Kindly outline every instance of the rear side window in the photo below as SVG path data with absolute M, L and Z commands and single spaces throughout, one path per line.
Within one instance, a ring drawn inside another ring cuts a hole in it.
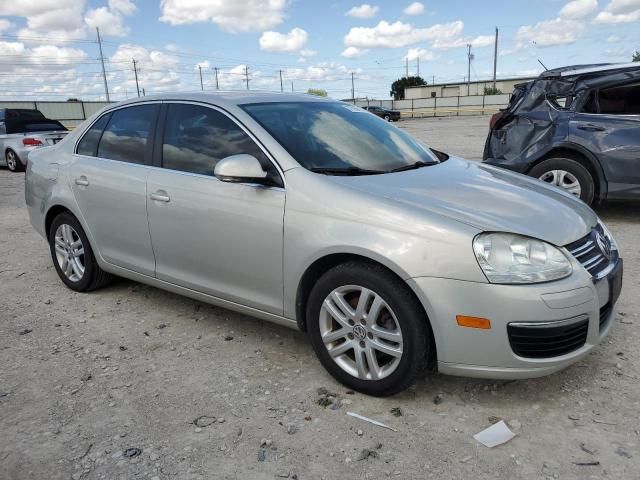
M 202 106 L 186 104 L 171 104 L 168 108 L 165 125 L 162 149 L 162 166 L 168 169 L 213 176 L 215 166 L 218 161 L 228 156 L 239 154 L 249 154 L 257 158 L 268 173 L 275 173 L 274 167 L 256 143 L 230 118 L 218 111 Z
M 636 115 L 640 113 L 640 84 L 629 85 L 614 87 L 600 90 L 598 95 L 599 113 L 604 114 Z
M 97 157 L 137 164 L 145 164 L 145 156 L 146 148 L 156 107 L 152 105 L 141 105 L 117 110 L 113 112 L 99 142 Z
M 98 147 L 98 143 L 105 127 L 110 117 L 110 114 L 104 115 L 92 125 L 90 129 L 86 132 L 78 144 L 76 153 L 81 155 L 92 156 L 96 156 Z

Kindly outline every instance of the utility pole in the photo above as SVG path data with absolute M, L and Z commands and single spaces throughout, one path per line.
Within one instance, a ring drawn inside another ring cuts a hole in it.
M 101 62 L 102 66 L 102 69 L 104 84 L 106 99 L 107 102 L 110 102 L 110 98 L 107 81 L 104 63 L 104 60 L 102 48 L 102 43 L 98 27 L 96 27 L 97 39 L 99 47 L 100 57 Z
M 417 76 L 421 75 L 420 74 L 420 66 L 419 55 L 416 59 L 417 61 Z
M 496 87 L 496 79 L 497 63 L 498 41 L 498 29 L 496 26 L 495 31 L 494 53 L 493 79 L 493 89 L 495 93 Z
M 291 84 L 291 91 L 294 92 L 294 84 L 292 79 Z
M 281 92 L 283 92 L 283 83 L 282 74 L 282 70 L 279 70 L 280 80 Z
M 199 72 L 201 87 L 201 91 L 205 90 L 204 89 L 203 86 L 202 69 L 202 68 L 199 64 L 198 69 L 199 67 Z
M 218 67 L 214 67 L 215 75 L 216 90 L 220 89 L 219 88 L 218 75 Z
M 410 77 L 409 76 L 408 55 L 406 58 L 406 78 Z
M 354 72 L 351 72 L 351 79 L 352 87 L 351 91 L 352 95 L 352 99 L 354 102 L 355 104 L 355 98 L 354 81 Z
M 468 65 L 467 86 L 467 96 L 471 95 L 470 94 L 470 72 L 472 56 L 471 51 L 471 44 L 467 44 L 468 50 Z
M 145 89 L 144 86 L 142 90 L 143 96 L 144 98 L 146 95 Z
M 246 89 L 249 90 L 249 85 L 248 66 L 245 66 L 245 73 Z
M 137 91 L 137 96 L 140 97 L 140 91 L 139 87 L 137 70 L 136 61 L 135 59 L 132 59 L 134 71 L 135 78 Z

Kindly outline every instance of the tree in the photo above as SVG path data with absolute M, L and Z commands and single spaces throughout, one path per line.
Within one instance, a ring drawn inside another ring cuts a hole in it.
M 500 89 L 492 87 L 486 87 L 485 85 L 484 90 L 484 95 L 495 95 L 502 94 L 502 92 Z
M 321 89 L 309 88 L 307 92 L 307 94 L 312 95 L 323 97 L 327 97 L 328 95 L 326 91 L 327 90 Z
M 390 95 L 396 100 L 403 100 L 405 97 L 405 91 L 404 91 L 406 87 L 421 86 L 426 86 L 427 84 L 423 78 L 419 76 L 413 76 L 409 77 L 404 77 L 397 80 L 392 83 Z
M 632 61 L 635 62 L 640 62 L 640 51 L 636 51 L 633 55 L 632 57 Z

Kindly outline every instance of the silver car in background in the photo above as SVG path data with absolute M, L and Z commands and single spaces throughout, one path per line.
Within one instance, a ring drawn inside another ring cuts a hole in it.
M 513 379 L 551 374 L 581 359 L 608 334 L 622 283 L 622 261 L 611 233 L 586 204 L 557 188 L 518 174 L 449 156 L 419 143 L 401 129 L 348 104 L 306 95 L 236 92 L 148 97 L 111 105 L 92 117 L 57 145 L 31 152 L 26 178 L 26 201 L 32 225 L 49 243 L 53 263 L 62 281 L 74 291 L 89 291 L 105 285 L 114 274 L 307 332 L 322 365 L 346 386 L 373 395 L 389 395 L 405 389 L 429 365 L 446 374 Z
M 6 166 L 11 172 L 21 172 L 25 170 L 29 153 L 37 148 L 53 145 L 60 141 L 68 134 L 68 130 L 58 121 L 47 119 L 39 110 L 23 109 L 12 109 L 0 108 L 0 166 Z

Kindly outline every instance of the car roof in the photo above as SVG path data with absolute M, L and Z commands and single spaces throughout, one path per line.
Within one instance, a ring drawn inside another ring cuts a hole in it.
M 539 78 L 564 77 L 569 77 L 600 73 L 604 75 L 619 70 L 631 70 L 640 69 L 640 63 L 636 62 L 630 63 L 615 63 L 593 64 L 575 65 L 562 67 L 544 71 Z
M 217 91 L 202 93 L 204 92 L 187 93 L 183 92 L 167 93 L 136 98 L 111 105 L 109 107 L 140 103 L 150 101 L 188 101 L 210 103 L 223 107 L 228 107 L 256 103 L 295 102 L 338 102 L 333 99 L 305 94 L 299 93 L 290 93 L 255 91 Z

